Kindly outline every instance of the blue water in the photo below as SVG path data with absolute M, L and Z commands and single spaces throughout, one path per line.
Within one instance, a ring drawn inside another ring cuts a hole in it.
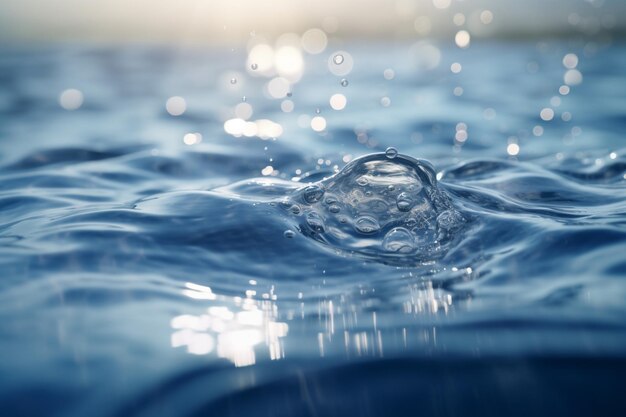
M 264 96 L 265 78 L 248 74 L 244 49 L 79 45 L 3 47 L 0 55 L 0 414 L 8 416 L 231 416 L 625 415 L 626 327 L 626 83 L 626 48 L 619 43 L 548 40 L 539 42 L 475 42 L 467 51 L 440 45 L 440 64 L 423 63 L 423 45 L 359 43 L 336 46 L 351 53 L 355 68 L 345 78 L 328 73 L 328 54 L 306 57 L 304 76 L 292 89 L 293 112 L 281 112 L 280 101 Z M 251 120 L 270 119 L 284 130 L 278 138 L 232 137 L 223 127 L 243 98 L 255 110 Z M 562 95 L 564 54 L 576 53 L 583 81 Z M 59 106 L 59 94 L 70 87 L 83 91 L 84 104 L 72 112 Z M 184 96 L 188 109 L 180 116 L 169 115 L 164 104 L 170 96 Z M 331 110 L 328 97 L 337 92 L 348 98 L 345 110 Z M 322 133 L 310 128 L 312 117 L 323 117 L 328 125 Z M 184 144 L 185 133 L 201 133 L 201 143 Z M 551 121 L 540 117 L 543 108 L 554 109 Z M 460 74 L 449 71 L 454 61 L 463 64 Z M 399 155 L 384 155 L 387 147 L 396 147 Z M 391 80 L 382 76 L 388 67 L 396 73 Z

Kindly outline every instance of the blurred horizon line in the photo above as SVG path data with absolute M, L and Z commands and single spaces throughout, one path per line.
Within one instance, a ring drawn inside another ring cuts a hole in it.
M 0 43 L 117 42 L 165 43 L 234 44 L 247 41 L 258 34 L 272 40 L 285 33 L 301 34 L 312 28 L 320 28 L 332 39 L 394 40 L 416 39 L 448 39 L 463 29 L 471 34 L 472 40 L 489 39 L 511 39 L 594 37 L 626 38 L 626 12 L 626 2 L 619 0 L 524 0 L 394 0 L 383 3 L 375 0 L 346 0 L 338 2 L 319 0 L 314 3 L 303 0 L 213 0 L 209 3 L 198 0 L 136 0 L 131 3 L 121 0 L 94 0 L 87 3 L 81 0 L 58 0 L 53 3 L 46 0 L 24 0 L 0 5 Z

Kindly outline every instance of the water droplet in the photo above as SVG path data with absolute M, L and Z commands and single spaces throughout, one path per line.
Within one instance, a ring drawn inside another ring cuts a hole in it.
M 320 187 L 316 185 L 312 185 L 307 187 L 304 189 L 304 200 L 308 203 L 310 204 L 318 202 L 323 196 L 325 191 Z
M 383 249 L 389 252 L 404 253 L 409 253 L 415 250 L 415 247 L 413 235 L 405 228 L 398 227 L 393 229 L 386 234 L 384 238 L 382 243 Z
M 244 95 L 242 98 L 242 102 L 246 102 L 247 101 L 247 97 Z
M 362 186 L 366 186 L 370 183 L 369 182 L 364 176 L 360 176 L 356 181 L 358 185 Z
M 396 203 L 399 211 L 406 212 L 410 210 L 413 204 L 413 200 L 409 194 L 405 192 L 401 192 L 397 197 Z
M 257 70 L 258 68 L 258 64 L 256 63 L 252 63 L 251 65 L 251 69 L 253 70 Z
M 342 85 L 340 86 L 347 87 L 349 85 L 349 81 L 348 80 L 344 78 L 345 79 L 342 79 L 340 83 Z
M 340 211 L 340 207 L 337 205 L 333 205 L 329 206 L 329 211 L 332 213 L 338 213 Z
M 235 84 L 237 83 L 237 79 L 235 78 L 231 78 L 230 81 L 230 83 L 234 85 Z
M 284 237 L 290 239 L 295 237 L 295 232 L 291 230 L 285 230 L 283 234 Z
M 395 186 L 394 185 L 390 185 L 386 188 L 390 191 L 394 191 L 395 190 Z
M 293 214 L 300 214 L 301 209 L 300 208 L 297 204 L 293 204 L 290 209 Z
M 355 229 L 359 232 L 365 234 L 369 234 L 374 233 L 380 230 L 380 226 L 378 222 L 374 218 L 367 216 L 362 216 L 357 219 L 355 223 Z
M 330 205 L 336 203 L 338 201 L 336 197 L 332 196 L 328 196 L 325 200 L 325 203 Z
M 325 225 L 323 220 L 317 212 L 311 211 L 306 214 L 306 222 L 313 232 L 320 233 L 324 233 L 325 229 Z
M 340 54 L 336 54 L 333 58 L 333 62 L 337 65 L 341 65 L 344 61 L 344 59 L 343 55 Z
M 321 112 L 320 108 L 316 108 L 315 112 L 316 114 L 320 114 Z
M 388 147 L 385 152 L 386 157 L 390 159 L 392 159 L 396 157 L 398 153 L 397 149 L 393 147 Z

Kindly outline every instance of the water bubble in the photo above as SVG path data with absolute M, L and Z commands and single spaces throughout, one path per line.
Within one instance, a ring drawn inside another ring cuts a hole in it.
M 299 206 L 296 204 L 295 204 L 290 207 L 290 211 L 294 214 L 300 214 L 301 210 Z
M 407 192 L 402 192 L 397 196 L 396 203 L 398 210 L 402 212 L 406 212 L 410 210 L 413 204 L 413 200 L 410 194 L 406 193 Z
M 323 220 L 317 212 L 311 211 L 306 214 L 306 222 L 313 232 L 320 233 L 324 233 L 325 229 L 325 225 Z
M 390 159 L 392 159 L 396 157 L 398 153 L 397 149 L 393 147 L 388 147 L 385 152 L 386 157 Z
M 329 211 L 332 213 L 336 213 L 340 212 L 340 207 L 338 205 L 334 205 L 334 204 L 330 206 L 329 207 Z
M 320 108 L 316 108 L 315 112 L 316 114 L 320 114 L 321 112 Z
M 369 182 L 366 177 L 362 176 L 356 180 L 356 181 L 358 185 L 362 186 L 366 186 L 370 183 Z
M 251 65 L 251 69 L 253 70 L 257 70 L 258 68 L 258 64 L 256 63 L 252 63 Z
M 284 237 L 290 239 L 295 237 L 295 232 L 291 230 L 285 230 L 283 234 Z
M 355 225 L 355 229 L 359 232 L 365 234 L 369 234 L 374 233 L 380 230 L 380 226 L 376 219 L 372 217 L 368 216 L 362 216 L 356 219 Z
M 341 65 L 344 61 L 344 58 L 342 54 L 336 54 L 333 58 L 333 62 L 337 65 Z
M 235 84 L 237 83 L 237 79 L 235 78 L 231 78 L 230 81 L 230 83 L 234 85 Z
M 336 197 L 332 196 L 328 196 L 325 200 L 325 203 L 330 205 L 336 203 L 338 201 Z
M 306 187 L 304 190 L 304 200 L 308 203 L 310 204 L 318 202 L 323 196 L 325 191 L 320 186 L 314 185 L 313 185 Z
M 340 86 L 347 87 L 349 85 L 349 81 L 348 80 L 344 78 L 345 79 L 342 79 L 340 83 L 342 85 Z
M 397 227 L 388 232 L 385 236 L 382 243 L 383 249 L 389 252 L 404 253 L 409 253 L 414 251 L 415 247 L 413 235 L 406 229 L 401 227 Z

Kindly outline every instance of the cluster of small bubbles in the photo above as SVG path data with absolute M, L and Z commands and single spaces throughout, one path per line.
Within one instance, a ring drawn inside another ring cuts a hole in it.
M 398 152 L 396 148 L 392 147 L 388 147 L 385 152 L 385 156 L 390 159 L 391 159 L 395 158 L 398 154 Z
M 298 190 L 281 205 L 288 214 L 296 202 L 302 205 L 304 214 L 294 213 L 299 223 L 297 230 L 316 241 L 347 252 L 392 263 L 405 264 L 418 264 L 439 257 L 452 242 L 457 231 L 465 221 L 453 207 L 445 192 L 437 188 L 436 173 L 428 163 L 397 154 L 396 149 L 390 148 L 387 153 L 369 155 L 352 161 L 342 170 L 332 176 Z M 316 162 L 328 165 L 326 160 L 321 158 Z
M 333 62 L 337 65 L 341 65 L 344 61 L 344 58 L 342 54 L 335 54 L 333 58 Z
M 284 237 L 290 239 L 294 238 L 296 235 L 296 233 L 294 231 L 290 230 L 285 230 L 283 234 Z
M 347 79 L 343 78 L 340 82 L 341 86 L 346 87 L 349 85 L 349 81 Z
M 326 191 L 321 187 L 317 185 L 312 185 L 305 188 L 303 196 L 305 201 L 310 204 L 320 201 Z

